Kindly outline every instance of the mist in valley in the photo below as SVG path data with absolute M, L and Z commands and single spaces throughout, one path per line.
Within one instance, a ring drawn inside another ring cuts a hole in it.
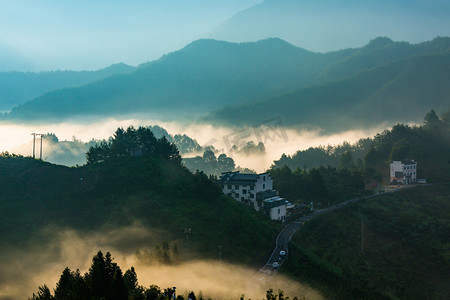
M 447 267 L 445 239 L 437 240 L 446 223 L 431 214 L 422 220 L 406 206 L 393 209 L 394 218 L 386 218 L 386 232 L 397 234 L 402 212 L 408 216 L 403 223 L 408 232 L 413 232 L 412 248 L 400 259 L 383 255 L 392 252 L 390 240 L 387 249 L 377 240 L 378 258 L 418 276 L 409 278 L 370 261 L 370 222 L 364 221 L 359 206 L 345 206 L 357 226 L 352 229 L 364 238 L 364 225 L 367 229 L 366 249 L 348 252 L 346 246 L 348 219 L 327 219 L 333 226 L 319 220 L 300 222 L 306 214 L 349 199 L 364 199 L 383 188 L 388 160 L 416 159 L 430 183 L 447 180 L 450 163 L 447 138 L 450 131 L 449 91 L 450 1 L 346 1 L 239 0 L 213 1 L 198 0 L 62 2 L 21 0 L 0 2 L 0 112 L 1 201 L 0 260 L 0 300 L 27 299 L 45 283 L 52 293 L 65 267 L 87 273 L 97 251 L 109 252 L 123 272 L 134 266 L 140 286 L 176 287 L 176 294 L 188 299 L 190 290 L 206 299 L 265 299 L 267 289 L 281 290 L 291 299 L 325 299 L 323 295 L 350 295 L 357 298 L 375 297 L 373 286 L 385 297 L 409 298 L 400 293 L 411 288 L 404 284 L 409 281 L 425 291 L 426 286 L 416 280 L 424 273 L 417 265 Z M 379 134 L 378 149 L 367 147 L 354 158 L 349 151 L 333 158 L 343 166 L 313 169 L 327 163 L 318 155 L 317 163 L 299 159 L 284 169 L 270 169 L 275 191 L 292 204 L 315 203 L 298 211 L 288 211 L 284 200 L 284 217 L 302 225 L 296 236 L 310 232 L 332 244 L 289 241 L 290 259 L 272 279 L 258 272 L 268 257 L 277 233 L 286 223 L 269 218 L 270 211 L 246 186 L 240 191 L 259 200 L 259 212 L 224 195 L 210 175 L 220 176 L 223 171 L 266 172 L 276 161 L 312 147 L 354 144 Z M 89 157 L 92 164 L 84 167 L 90 147 L 109 140 L 119 128 L 149 127 L 157 139 L 165 135 L 161 148 L 150 133 L 119 139 L 120 151 Z M 427 253 L 434 261 L 412 264 L 414 253 Z M 182 232 L 186 225 L 195 229 L 190 247 Z M 426 270 L 431 279 L 441 273 L 438 268 Z M 12 159 L 12 154 L 44 160 Z M 290 278 L 280 273 L 285 270 L 296 273 Z M 403 234 L 396 244 L 408 240 L 408 234 Z M 316 289 L 301 282 L 306 277 Z M 389 216 L 383 204 L 380 216 Z M 305 260 L 299 260 L 299 251 L 305 251 Z M 433 245 L 421 252 L 419 245 Z M 442 289 L 435 281 L 430 289 Z M 182 160 L 169 142 L 177 146 Z M 297 173 L 295 168 L 312 169 Z M 70 169 L 47 164 L 75 167 Z M 420 231 L 428 226 L 434 231 Z
M 200 292 L 205 298 L 220 299 L 238 299 L 243 293 L 246 299 L 263 299 L 267 289 L 283 290 L 287 296 L 307 297 L 305 299 L 323 299 L 319 292 L 307 286 L 294 281 L 282 275 L 277 275 L 270 281 L 262 279 L 255 269 L 240 265 L 230 264 L 220 260 L 206 260 L 196 259 L 185 261 L 185 251 L 183 247 L 183 241 L 171 241 L 177 244 L 180 249 L 181 262 L 171 265 L 163 265 L 159 263 L 155 253 L 155 247 L 168 236 L 164 232 L 146 228 L 139 224 L 135 224 L 117 229 L 104 229 L 91 233 L 85 233 L 53 226 L 49 226 L 42 232 L 40 237 L 48 241 L 44 243 L 36 237 L 28 247 L 19 249 L 2 245 L 1 250 L 0 266 L 2 270 L 0 277 L 0 300 L 25 299 L 37 291 L 38 286 L 45 284 L 53 291 L 63 270 L 66 266 L 73 270 L 79 269 L 82 275 L 89 270 L 93 257 L 100 249 L 103 253 L 111 252 L 113 259 L 121 268 L 123 272 L 134 266 L 141 286 L 148 287 L 153 283 L 163 288 L 176 286 L 178 294 L 186 296 L 189 291 L 194 291 L 198 296 Z
M 320 293 L 309 287 L 280 275 L 269 281 L 262 280 L 256 269 L 226 263 L 218 259 L 214 261 L 204 261 L 197 257 L 186 262 L 182 241 L 170 241 L 177 244 L 180 250 L 180 262 L 175 265 L 161 265 L 155 257 L 155 248 L 169 236 L 165 232 L 148 229 L 139 224 L 115 229 L 102 228 L 93 233 L 85 233 L 49 225 L 40 235 L 33 238 L 29 247 L 19 249 L 6 245 L 1 247 L 0 267 L 4 270 L 0 276 L 0 300 L 24 298 L 31 296 L 40 285 L 46 284 L 53 290 L 63 269 L 67 266 L 72 270 L 79 269 L 82 274 L 88 271 L 93 255 L 100 249 L 104 252 L 109 251 L 123 271 L 134 266 L 138 275 L 139 284 L 147 287 L 153 283 L 163 288 L 177 286 L 177 294 L 187 294 L 191 290 L 198 294 L 215 299 L 238 299 L 243 293 L 246 299 L 263 299 L 267 289 L 283 290 L 287 296 L 307 297 L 305 299 L 322 299 Z M 314 146 L 339 144 L 345 141 L 352 143 L 359 139 L 372 135 L 384 127 L 374 128 L 368 131 L 358 130 L 343 132 L 331 135 L 325 135 L 317 131 L 298 130 L 287 128 L 279 124 L 239 128 L 220 127 L 209 124 L 201 124 L 139 119 L 119 119 L 109 118 L 104 120 L 57 123 L 24 124 L 2 123 L 0 127 L 0 134 L 3 138 L 0 147 L 0 151 L 28 156 L 32 156 L 33 142 L 32 133 L 43 133 L 42 159 L 47 162 L 72 166 L 85 164 L 85 152 L 98 141 L 109 138 L 118 127 L 141 126 L 157 125 L 167 130 L 170 135 L 185 134 L 194 139 L 203 147 L 211 146 L 215 149 L 217 157 L 221 152 L 234 159 L 236 166 L 262 172 L 269 168 L 275 159 L 279 159 L 282 154 L 292 154 L 299 150 Z M 235 151 L 232 146 L 242 147 L 250 141 L 262 142 L 265 148 L 264 152 L 249 154 Z M 35 157 L 40 158 L 40 139 L 38 135 L 35 142 Z M 189 157 L 203 154 L 194 152 L 185 155 Z M 277 123 L 283 119 L 276 118 Z
M 42 149 L 42 159 L 48 162 L 70 166 L 82 165 L 86 163 L 86 153 L 90 147 L 102 140 L 108 140 L 118 127 L 126 128 L 130 126 L 158 126 L 164 128 L 172 136 L 176 134 L 186 134 L 204 148 L 212 146 L 217 157 L 222 153 L 232 158 L 238 167 L 251 169 L 257 172 L 263 172 L 271 166 L 274 160 L 278 160 L 282 154 L 293 155 L 296 151 L 318 146 L 337 145 L 344 142 L 353 143 L 362 138 L 370 137 L 383 130 L 390 127 L 389 124 L 382 124 L 368 130 L 352 130 L 331 134 L 326 134 L 316 130 L 299 130 L 285 127 L 279 124 L 264 127 L 259 125 L 251 127 L 235 128 L 215 126 L 211 124 L 202 124 L 140 119 L 120 119 L 109 118 L 97 121 L 53 123 L 45 124 L 22 124 L 4 123 L 0 124 L 0 134 L 3 138 L 0 144 L 0 152 L 7 152 L 27 156 L 32 156 L 33 150 L 33 137 L 30 133 L 39 133 L 44 134 Z M 244 147 L 249 142 L 256 144 L 263 142 L 265 151 L 257 153 L 247 153 L 234 151 L 233 146 L 240 148 Z M 35 143 L 35 157 L 40 158 L 41 139 L 37 135 Z M 202 156 L 203 152 L 182 153 L 184 157 Z M 280 117 L 275 120 L 282 120 Z

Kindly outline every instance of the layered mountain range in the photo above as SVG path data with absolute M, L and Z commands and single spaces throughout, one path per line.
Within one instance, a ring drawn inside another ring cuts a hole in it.
M 141 65 L 136 69 L 95 81 L 82 86 L 51 91 L 13 108 L 3 119 L 14 120 L 32 120 L 63 119 L 76 116 L 120 116 L 156 114 L 161 117 L 203 115 L 201 121 L 224 124 L 247 125 L 276 116 L 281 116 L 287 125 L 295 127 L 317 127 L 329 130 L 343 130 L 356 127 L 365 127 L 384 122 L 418 122 L 428 109 L 447 110 L 450 93 L 450 38 L 439 37 L 427 42 L 416 44 L 397 42 L 380 36 L 361 48 L 352 48 L 325 53 L 315 53 L 292 45 L 280 39 L 267 39 L 256 42 L 234 43 L 212 40 L 198 40 L 175 52 L 165 55 L 158 60 Z

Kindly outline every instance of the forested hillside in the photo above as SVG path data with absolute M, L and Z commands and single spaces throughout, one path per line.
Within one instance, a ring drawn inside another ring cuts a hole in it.
M 407 189 L 393 194 L 385 195 L 351 204 L 346 207 L 316 218 L 309 222 L 297 232 L 289 246 L 289 258 L 283 271 L 309 283 L 318 288 L 331 299 L 446 299 L 450 297 L 450 240 L 450 185 L 423 186 Z
M 272 165 L 269 171 L 274 180 L 274 188 L 279 191 L 281 196 L 294 203 L 308 204 L 313 201 L 317 207 L 322 207 L 364 195 L 372 192 L 373 188 L 381 184 L 389 185 L 389 164 L 394 160 L 414 159 L 418 164 L 417 173 L 418 178 L 425 178 L 428 183 L 445 182 L 450 182 L 450 111 L 443 114 L 440 119 L 432 109 L 425 117 L 425 123 L 421 126 L 410 126 L 402 124 L 397 124 L 390 130 L 386 130 L 372 138 L 362 139 L 352 145 L 346 143 L 336 146 L 322 146 L 296 152 L 292 157 L 284 155 Z
M 190 240 L 191 258 L 200 256 L 204 258 L 217 256 L 217 247 L 223 245 L 223 258 L 231 261 L 238 260 L 245 263 L 255 263 L 264 258 L 273 240 L 274 228 L 267 218 L 223 195 L 218 187 L 202 173 L 193 174 L 180 165 L 181 161 L 177 148 L 165 138 L 156 139 L 150 129 L 141 127 L 137 129 L 130 128 L 126 130 L 118 129 L 112 139 L 90 149 L 88 153 L 88 164 L 82 167 L 70 168 L 51 164 L 30 158 L 18 157 L 4 154 L 0 159 L 0 232 L 4 249 L 12 247 L 27 247 L 31 242 L 46 243 L 42 233 L 48 226 L 85 232 L 100 232 L 106 228 L 118 228 L 139 222 L 149 229 L 164 232 L 165 239 L 155 243 L 184 240 L 184 231 L 186 227 L 193 228 Z M 156 241 L 148 241 L 149 245 Z
M 449 109 L 448 100 L 450 96 L 449 82 L 450 78 L 450 50 L 439 54 L 421 55 L 399 60 L 392 61 L 361 72 L 344 79 L 302 89 L 258 102 L 225 108 L 212 113 L 204 120 L 211 122 L 248 126 L 277 115 L 281 117 L 285 125 L 300 128 L 312 129 L 327 133 L 331 133 L 360 128 L 371 128 L 379 125 L 384 122 L 390 124 L 412 122 L 418 122 L 421 118 L 431 107 L 440 111 Z

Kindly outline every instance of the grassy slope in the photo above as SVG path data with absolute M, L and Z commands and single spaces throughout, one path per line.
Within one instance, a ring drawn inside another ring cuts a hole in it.
M 99 231 L 106 227 L 113 228 L 131 224 L 136 221 L 141 222 L 146 227 L 167 232 L 166 241 L 183 240 L 183 231 L 186 226 L 193 228 L 190 240 L 192 256 L 197 255 L 213 258 L 217 256 L 218 245 L 223 246 L 223 259 L 248 263 L 259 263 L 264 260 L 267 250 L 272 245 L 275 228 L 265 217 L 221 194 L 216 186 L 202 176 L 196 176 L 180 166 L 154 159 L 123 159 L 111 163 L 77 168 L 68 168 L 26 158 L 0 158 L 0 235 L 2 239 L 2 246 L 20 245 L 25 246 L 29 244 L 31 239 L 36 240 L 44 228 L 50 224 L 63 228 L 71 228 L 87 232 Z
M 291 251 L 287 267 L 287 271 L 301 280 L 305 280 L 320 288 L 332 298 L 366 298 L 437 299 L 450 299 L 450 185 L 434 185 L 414 188 L 390 195 L 385 195 L 353 205 L 317 218 L 307 224 L 295 235 L 290 247 Z M 361 218 L 364 223 L 364 253 L 361 252 Z

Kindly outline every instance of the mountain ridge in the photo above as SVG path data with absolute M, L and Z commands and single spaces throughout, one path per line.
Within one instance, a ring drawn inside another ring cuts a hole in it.
M 423 1 L 419 0 L 407 1 L 325 1 L 265 0 L 247 9 L 240 11 L 213 30 L 208 36 L 213 38 L 237 42 L 258 40 L 272 36 L 277 36 L 295 45 L 304 47 L 316 52 L 325 52 L 349 47 L 359 47 L 365 44 L 374 36 L 389 36 L 396 40 L 404 39 L 410 42 L 418 42 L 428 40 L 438 35 L 450 35 L 450 22 L 448 18 L 450 11 L 450 1 Z
M 228 107 L 212 113 L 204 119 L 207 123 L 212 120 L 219 124 L 226 125 L 249 126 L 254 123 L 278 115 L 283 119 L 283 123 L 288 126 L 319 129 L 325 132 L 335 132 L 357 128 L 369 128 L 384 122 L 392 123 L 405 122 L 420 122 L 424 113 L 430 109 L 447 110 L 450 91 L 448 84 L 450 77 L 450 72 L 446 66 L 450 65 L 450 50 L 441 54 L 427 55 L 419 55 L 408 58 L 386 63 L 343 79 L 300 89 L 296 91 L 254 103 L 233 107 Z
M 426 43 L 412 44 L 404 42 L 394 42 L 388 38 L 377 38 L 364 47 L 331 52 L 325 54 L 312 52 L 292 45 L 280 39 L 268 39 L 257 42 L 238 43 L 210 40 L 201 40 L 191 43 L 181 50 L 167 54 L 159 60 L 141 65 L 133 72 L 109 77 L 81 87 L 57 90 L 37 98 L 13 109 L 11 113 L 3 117 L 4 120 L 28 120 L 52 118 L 58 120 L 79 115 L 117 116 L 135 114 L 156 113 L 160 115 L 176 116 L 178 114 L 204 114 L 213 111 L 212 115 L 219 116 L 217 112 L 238 105 L 246 105 L 250 103 L 267 103 L 267 99 L 274 99 L 314 86 L 330 90 L 339 81 L 360 74 L 385 64 L 422 55 L 433 55 L 450 51 L 450 37 L 440 37 Z M 245 120 L 251 120 L 256 114 L 244 115 L 237 111 L 243 120 L 237 120 L 233 117 L 237 124 L 246 124 Z M 376 74 L 381 78 L 392 76 L 395 69 L 384 68 L 386 74 Z M 355 105 L 366 99 L 367 95 L 363 98 L 352 100 Z M 227 121 L 222 118 L 208 118 L 213 122 Z M 431 78 L 439 75 L 427 70 L 426 74 Z M 368 85 L 360 80 L 354 80 L 354 84 Z M 421 117 L 429 107 L 416 114 Z M 439 69 L 440 74 L 446 78 L 447 74 Z M 440 64 L 433 64 L 435 68 L 440 68 Z M 288 123 L 293 124 L 293 119 L 288 119 Z M 271 111 L 280 111 L 279 107 Z M 440 87 L 441 92 L 447 88 Z M 374 78 L 366 78 L 370 82 Z

